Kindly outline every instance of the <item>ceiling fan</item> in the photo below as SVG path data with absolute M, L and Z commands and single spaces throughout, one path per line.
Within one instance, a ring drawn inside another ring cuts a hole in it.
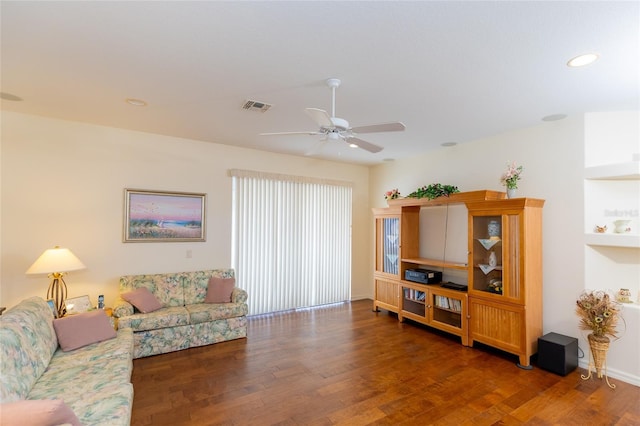
M 332 91 L 332 114 L 330 115 L 324 110 L 316 108 L 306 108 L 305 111 L 319 126 L 318 131 L 292 132 L 260 133 L 264 136 L 275 135 L 321 135 L 326 136 L 320 141 L 324 143 L 328 140 L 342 140 L 354 148 L 358 147 L 375 154 L 384 148 L 381 147 L 356 137 L 359 133 L 367 133 L 401 131 L 405 131 L 405 125 L 400 122 L 393 122 L 354 127 L 350 127 L 348 121 L 335 116 L 335 97 L 336 89 L 341 85 L 341 80 L 334 78 L 330 78 L 325 81 Z M 319 146 L 313 151 L 318 150 Z

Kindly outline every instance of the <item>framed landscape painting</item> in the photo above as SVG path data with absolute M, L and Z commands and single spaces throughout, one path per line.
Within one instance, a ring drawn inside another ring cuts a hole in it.
M 124 242 L 190 242 L 205 241 L 205 216 L 206 194 L 198 193 L 172 192 L 145 190 L 125 189 L 125 195 Z

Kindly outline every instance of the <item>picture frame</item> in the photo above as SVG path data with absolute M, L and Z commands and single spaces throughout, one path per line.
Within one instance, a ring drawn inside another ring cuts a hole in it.
M 205 234 L 206 193 L 175 192 L 132 189 L 125 189 L 123 242 L 206 242 Z
M 66 315 L 70 315 L 77 314 L 89 311 L 93 308 L 88 295 L 65 299 L 65 303 Z
M 49 299 L 48 298 L 47 303 L 51 310 L 53 315 L 54 319 L 57 319 L 58 317 L 58 313 L 55 300 L 53 299 Z

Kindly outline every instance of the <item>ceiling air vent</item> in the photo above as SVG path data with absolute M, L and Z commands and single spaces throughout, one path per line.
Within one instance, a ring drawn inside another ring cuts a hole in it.
M 247 100 L 243 105 L 243 109 L 248 110 L 258 111 L 262 112 L 266 112 L 272 105 L 262 102 L 251 100 Z

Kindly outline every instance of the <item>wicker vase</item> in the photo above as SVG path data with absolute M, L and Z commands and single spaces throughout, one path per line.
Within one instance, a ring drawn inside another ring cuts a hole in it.
M 610 340 L 607 336 L 597 336 L 593 334 L 589 334 L 588 337 L 590 348 L 596 370 L 596 374 L 598 378 L 603 378 L 603 368 L 605 365 L 607 352 L 609 348 Z

